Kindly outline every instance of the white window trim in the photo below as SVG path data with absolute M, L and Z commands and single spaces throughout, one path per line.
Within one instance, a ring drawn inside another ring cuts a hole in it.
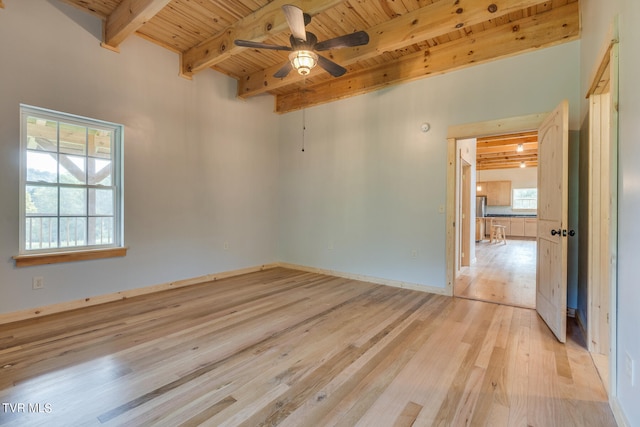
M 512 189 L 512 210 L 514 211 L 531 212 L 537 212 L 537 208 L 519 208 L 515 207 L 516 203 L 515 204 L 516 199 L 515 194 L 517 190 L 528 190 L 533 189 L 537 190 L 537 187 L 517 187 Z M 536 200 L 537 202 L 537 198 L 536 196 Z
M 65 262 L 80 259 L 92 259 L 116 256 L 124 256 L 126 249 L 124 245 L 124 213 L 123 198 L 124 194 L 123 165 L 123 156 L 124 126 L 122 125 L 101 120 L 69 114 L 21 104 L 20 109 L 20 201 L 19 255 L 14 257 L 16 264 L 24 264 L 23 260 L 29 260 L 27 265 L 47 264 L 57 262 Z M 27 250 L 25 246 L 26 207 L 25 202 L 27 167 L 27 116 L 36 116 L 45 119 L 112 131 L 114 136 L 113 150 L 113 180 L 116 193 L 114 204 L 114 240 L 111 244 Z

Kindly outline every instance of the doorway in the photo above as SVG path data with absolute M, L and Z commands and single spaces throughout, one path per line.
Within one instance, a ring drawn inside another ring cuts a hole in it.
M 447 274 L 447 291 L 450 295 L 454 295 L 454 285 L 459 267 L 456 254 L 459 228 L 455 226 L 459 218 L 459 205 L 457 200 L 459 193 L 458 181 L 460 151 L 457 141 L 491 135 L 496 135 L 526 131 L 531 131 L 539 128 L 547 114 L 542 113 L 497 120 L 451 126 L 448 133 L 447 172 L 447 185 L 446 218 L 447 224 L 452 225 L 447 227 L 446 246 Z
M 465 145 L 458 142 L 460 153 L 460 197 L 457 204 L 462 210 L 459 216 L 461 254 L 473 253 L 472 262 L 461 262 L 455 274 L 453 292 L 454 296 L 526 308 L 535 308 L 536 268 L 536 209 L 538 137 L 537 130 L 473 138 Z M 468 149 L 470 144 L 473 149 L 473 165 L 464 161 L 463 148 Z M 490 236 L 495 227 L 501 227 L 504 237 L 497 240 Z M 465 207 L 469 204 L 474 205 L 476 212 L 468 219 Z M 470 240 L 471 250 L 463 244 L 466 239 Z M 475 223 L 474 231 L 470 231 L 469 220 Z

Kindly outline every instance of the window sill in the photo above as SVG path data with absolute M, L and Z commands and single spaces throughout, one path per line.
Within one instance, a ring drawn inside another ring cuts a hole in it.
M 89 250 L 83 250 L 66 252 L 44 253 L 39 254 L 19 255 L 13 257 L 16 267 L 27 267 L 31 266 L 61 263 L 79 261 L 92 260 L 126 256 L 127 247 L 114 248 Z

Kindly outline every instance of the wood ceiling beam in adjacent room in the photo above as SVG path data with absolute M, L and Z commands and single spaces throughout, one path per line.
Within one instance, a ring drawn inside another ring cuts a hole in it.
M 360 60 L 368 59 L 390 51 L 404 48 L 408 46 L 444 35 L 456 30 L 485 22 L 539 4 L 541 0 L 468 0 L 462 8 L 457 2 L 448 2 L 438 1 L 391 20 L 382 23 L 366 30 L 371 40 L 367 45 L 339 50 L 332 52 L 331 59 L 343 66 L 348 66 Z M 238 88 L 238 95 L 244 98 L 256 95 L 301 81 L 305 77 L 292 73 L 283 80 L 272 76 L 283 64 L 278 64 L 255 73 L 239 81 Z
M 128 37 L 134 33 L 148 21 L 164 8 L 171 0 L 123 0 L 107 18 L 104 24 L 104 38 L 102 46 L 109 49 L 117 51 L 120 44 Z
M 478 147 L 479 146 L 484 143 L 488 143 L 507 144 L 505 143 L 515 144 L 519 143 L 537 141 L 537 131 L 531 131 L 527 132 L 523 132 L 512 134 L 500 135 L 483 137 L 477 138 Z
M 305 12 L 311 15 L 318 14 L 343 2 L 346 0 L 274 0 L 255 12 L 240 20 L 216 35 L 200 43 L 182 54 L 181 65 L 181 74 L 185 77 L 189 77 L 202 70 L 213 66 L 222 61 L 229 58 L 233 53 L 245 48 L 238 47 L 233 43 L 235 39 L 239 39 L 260 42 L 273 35 L 288 30 L 286 19 L 281 7 L 286 4 L 290 4 L 300 7 Z
M 544 17 L 537 15 L 523 19 L 514 24 L 503 25 L 480 33 L 476 36 L 472 35 L 424 51 L 409 55 L 388 63 L 376 69 L 351 74 L 309 87 L 304 94 L 300 91 L 285 95 L 281 95 L 276 98 L 276 111 L 281 113 L 373 91 L 389 85 L 415 80 L 430 75 L 435 75 L 489 61 L 560 44 L 578 39 L 580 33 L 578 7 L 577 1 L 544 13 Z
M 484 147 L 477 147 L 476 151 L 478 155 L 485 154 L 509 152 L 517 153 L 517 145 L 511 144 L 505 144 L 507 145 Z M 520 154 L 529 151 L 537 151 L 538 146 L 537 142 L 523 143 L 523 151 L 518 154 Z

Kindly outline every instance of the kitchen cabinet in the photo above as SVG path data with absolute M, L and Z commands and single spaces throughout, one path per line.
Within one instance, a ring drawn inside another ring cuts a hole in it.
M 487 206 L 511 206 L 511 181 L 478 181 L 476 193 L 479 196 L 487 196 Z
M 529 237 L 537 237 L 537 219 L 535 218 L 525 218 L 524 231 L 524 236 Z
M 510 231 L 507 235 L 518 236 L 525 236 L 525 218 L 519 217 L 514 217 L 510 218 Z
M 487 182 L 485 181 L 479 181 L 475 184 L 477 185 L 476 191 L 476 195 L 479 196 L 487 196 Z
M 505 226 L 505 232 L 506 236 L 519 237 L 537 237 L 537 218 L 517 217 L 487 217 L 485 219 L 484 226 L 485 236 L 490 236 L 491 229 L 491 225 L 501 225 Z M 478 230 L 476 230 L 476 239 L 478 239 Z

